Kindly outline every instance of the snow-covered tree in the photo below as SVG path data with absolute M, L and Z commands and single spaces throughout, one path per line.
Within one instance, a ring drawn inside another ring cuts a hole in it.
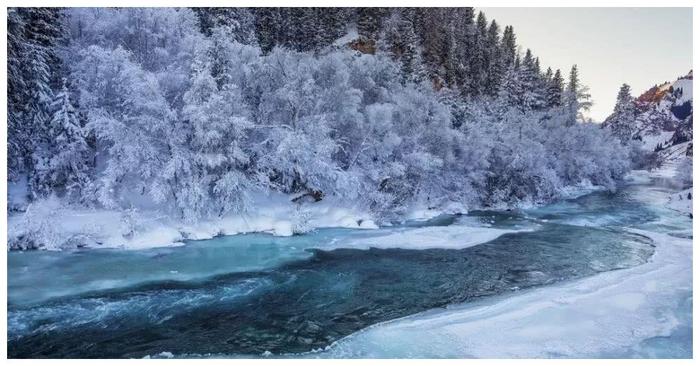
M 37 174 L 41 176 L 38 180 L 41 184 L 41 191 L 45 194 L 56 192 L 64 194 L 75 200 L 82 200 L 83 191 L 87 188 L 90 182 L 90 149 L 85 139 L 85 132 L 79 120 L 70 98 L 69 90 L 64 79 L 62 88 L 55 96 L 51 106 L 53 112 L 48 128 L 51 141 L 48 148 L 50 152 L 45 169 L 38 170 Z
M 635 108 L 634 99 L 631 94 L 629 84 L 623 84 L 618 92 L 615 106 L 612 114 L 608 117 L 604 123 L 604 126 L 609 127 L 615 136 L 625 143 L 632 139 L 635 129 Z
M 376 41 L 379 34 L 382 19 L 388 9 L 380 8 L 359 8 L 357 15 L 357 27 L 359 35 L 367 40 L 371 40 Z
M 27 173 L 30 177 L 30 193 L 34 195 L 40 193 L 34 187 L 39 183 L 33 175 L 35 165 L 44 168 L 48 157 L 47 149 L 48 135 L 47 125 L 51 117 L 50 105 L 53 99 L 53 89 L 60 79 L 61 63 L 58 54 L 59 44 L 64 36 L 64 21 L 61 11 L 56 8 L 27 8 L 8 8 L 8 170 L 10 178 L 15 179 L 21 174 Z
M 175 186 L 174 194 L 179 208 L 187 219 L 194 220 L 204 215 L 223 215 L 233 209 L 241 212 L 247 208 L 247 196 L 252 189 L 250 180 L 245 173 L 245 167 L 249 162 L 248 152 L 245 147 L 248 130 L 253 126 L 238 86 L 229 82 L 223 84 L 212 75 L 211 65 L 219 63 L 211 57 L 211 52 L 203 53 L 203 60 L 196 65 L 190 89 L 183 95 L 185 104 L 182 111 L 183 127 L 186 132 L 186 139 L 178 142 L 177 149 L 184 148 L 168 165 L 164 173 L 168 181 Z M 217 48 L 222 45 L 213 41 L 210 47 Z
M 503 35 L 501 39 L 501 55 L 503 64 L 505 68 L 509 68 L 510 66 L 514 65 L 517 54 L 517 50 L 516 37 L 512 26 L 506 26 Z
M 548 107 L 552 108 L 561 106 L 563 101 L 562 97 L 564 90 L 564 81 L 559 68 L 554 73 L 551 79 L 547 84 L 546 101 Z
M 579 78 L 577 65 L 573 65 L 569 74 L 569 78 L 564 95 L 564 103 L 567 115 L 566 124 L 571 125 L 584 120 L 582 112 L 589 110 L 592 104 L 590 100 L 590 95 L 586 86 L 581 84 Z
M 477 17 L 476 26 L 471 44 L 473 48 L 469 51 L 469 64 L 470 76 L 469 81 L 471 94 L 476 95 L 481 94 L 488 87 L 487 83 L 490 60 L 488 40 L 489 36 L 487 27 L 488 25 L 484 12 L 479 12 Z
M 238 42 L 243 44 L 252 45 L 257 43 L 257 38 L 255 32 L 255 17 L 252 11 L 247 8 L 225 7 L 201 7 L 193 9 L 197 16 L 200 29 L 201 32 L 208 36 L 211 35 L 213 30 L 217 28 L 223 28 L 229 37 Z
M 174 132 L 172 122 L 175 116 L 164 96 L 154 75 L 144 70 L 131 60 L 131 54 L 120 47 L 109 51 L 98 46 L 91 46 L 83 51 L 82 61 L 75 67 L 81 108 L 85 109 L 88 121 L 86 128 L 97 138 L 97 166 L 104 167 L 97 178 L 94 198 L 100 203 L 109 207 L 116 207 L 123 201 L 128 201 L 135 194 L 148 193 L 155 200 L 161 202 L 168 197 L 169 188 L 156 179 L 168 157 L 169 151 L 169 138 Z
M 518 71 L 520 84 L 520 90 L 515 91 L 519 97 L 519 104 L 525 111 L 538 110 L 544 107 L 546 102 L 544 93 L 546 92 L 545 86 L 543 85 L 539 71 L 538 63 L 528 48 Z
M 505 71 L 504 64 L 502 60 L 502 51 L 500 47 L 500 28 L 496 21 L 492 20 L 488 29 L 486 41 L 486 48 L 488 56 L 488 61 L 487 78 L 485 86 L 484 94 L 493 97 L 497 94 L 501 80 Z
M 395 11 L 385 24 L 386 31 L 382 38 L 383 46 L 397 58 L 401 65 L 401 70 L 404 82 L 421 82 L 425 76 L 420 50 L 419 38 L 415 32 L 414 18 L 415 20 L 415 9 L 409 8 L 402 8 Z

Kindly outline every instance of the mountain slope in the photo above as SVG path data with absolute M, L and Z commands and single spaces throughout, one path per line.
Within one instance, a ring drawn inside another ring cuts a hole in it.
M 651 88 L 635 99 L 635 121 L 633 129 L 633 138 L 642 141 L 645 150 L 652 151 L 659 151 L 678 144 L 689 142 L 687 152 L 692 154 L 692 104 L 693 92 L 692 83 L 693 77 L 692 71 L 673 82 L 668 82 Z

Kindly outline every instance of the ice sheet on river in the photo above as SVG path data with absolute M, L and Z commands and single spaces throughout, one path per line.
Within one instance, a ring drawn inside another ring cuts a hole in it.
M 404 228 L 385 234 L 334 242 L 330 244 L 330 248 L 348 248 L 359 249 L 378 248 L 382 249 L 395 248 L 419 250 L 420 249 L 462 249 L 488 242 L 508 233 L 532 230 L 527 228 L 512 230 L 486 227 L 454 225 L 452 226 L 413 228 Z M 322 249 L 329 249 L 327 246 Z

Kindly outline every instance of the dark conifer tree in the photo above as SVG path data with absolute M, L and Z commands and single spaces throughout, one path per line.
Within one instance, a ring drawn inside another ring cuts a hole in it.
M 500 28 L 494 19 L 492 20 L 489 27 L 486 44 L 488 59 L 488 65 L 486 85 L 484 92 L 487 95 L 492 97 L 496 95 L 505 69 L 502 60 L 502 53 L 499 47 L 500 41 Z
M 552 107 L 558 107 L 562 105 L 562 97 L 564 86 L 564 81 L 559 68 L 553 75 L 548 83 L 547 94 L 547 106 L 551 108 Z
M 543 76 L 545 82 L 548 84 L 552 81 L 553 76 L 553 72 L 551 68 L 552 67 L 548 67 Z
M 8 12 L 8 29 L 12 34 L 8 36 L 8 54 L 11 58 L 8 62 L 8 91 L 11 95 L 8 99 L 8 172 L 12 179 L 24 172 L 30 173 L 30 190 L 34 186 L 32 174 L 36 165 L 45 165 L 48 157 L 47 146 L 50 142 L 48 135 L 48 126 L 51 112 L 50 105 L 53 99 L 53 89 L 59 84 L 61 76 L 61 62 L 57 51 L 66 34 L 63 16 L 59 8 L 10 8 Z
M 580 111 L 581 112 L 589 109 L 592 103 L 590 101 L 590 95 L 587 88 L 580 84 L 577 65 L 573 65 L 569 74 L 569 79 L 563 98 L 567 110 L 566 111 L 568 115 L 566 121 L 567 125 L 572 125 L 581 119 Z
M 359 36 L 366 40 L 377 42 L 382 19 L 387 13 L 386 9 L 382 8 L 358 8 L 357 13 L 357 28 Z
M 25 109 L 25 102 L 28 98 L 28 91 L 25 78 L 24 67 L 24 59 L 27 47 L 24 36 L 26 24 L 20 8 L 8 8 L 8 42 L 7 46 L 8 58 L 7 69 L 8 117 L 8 174 L 11 179 L 15 179 L 24 170 L 26 158 L 29 154 L 29 140 L 28 131 L 23 124 L 23 117 Z
M 470 58 L 473 52 L 474 48 L 472 43 L 474 38 L 475 30 L 474 18 L 475 16 L 473 7 L 455 9 L 456 14 L 455 37 L 457 44 L 457 53 L 456 82 L 460 92 L 464 97 L 468 96 L 470 92 L 469 86 L 470 74 Z
M 264 53 L 270 52 L 277 44 L 279 40 L 280 26 L 281 25 L 278 21 L 280 13 L 278 8 L 255 8 L 255 28 L 259 46 Z
M 488 25 L 484 12 L 479 12 L 476 23 L 476 27 L 472 43 L 473 49 L 469 63 L 470 77 L 470 87 L 471 95 L 478 95 L 483 93 L 487 87 L 487 83 L 489 67 L 488 40 Z
M 605 120 L 603 126 L 610 127 L 614 135 L 618 137 L 623 142 L 627 142 L 632 139 L 634 131 L 635 115 L 635 108 L 634 99 L 631 94 L 631 90 L 629 84 L 623 84 L 618 92 L 615 106 L 612 114 Z
M 514 64 L 516 60 L 517 56 L 517 52 L 516 37 L 513 30 L 513 26 L 506 26 L 504 30 L 503 36 L 501 40 L 501 54 L 503 63 L 506 68 Z
M 213 28 L 222 26 L 226 28 L 230 36 L 238 42 L 245 44 L 253 44 L 257 43 L 255 28 L 255 17 L 252 11 L 247 8 L 221 7 L 196 7 L 191 9 L 196 13 L 199 23 L 200 31 L 207 36 L 211 35 Z
M 318 22 L 318 27 L 317 31 L 319 38 L 319 47 L 325 47 L 332 44 L 337 39 L 343 35 L 345 30 L 347 21 L 346 12 L 344 8 L 317 8 Z

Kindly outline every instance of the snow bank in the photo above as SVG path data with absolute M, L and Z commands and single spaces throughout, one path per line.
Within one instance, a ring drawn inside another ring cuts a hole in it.
M 527 230 L 512 230 L 454 225 L 452 226 L 396 229 L 387 234 L 355 239 L 332 243 L 330 248 L 350 248 L 361 249 L 378 248 L 385 249 L 390 248 L 413 249 L 462 249 L 488 242 L 508 233 Z M 329 248 L 324 245 L 324 249 Z
M 636 185 L 645 184 L 649 184 L 652 180 L 648 171 L 642 170 L 632 170 L 624 177 L 624 181 L 629 184 L 638 184 Z
M 636 172 L 636 181 L 642 181 L 646 175 L 649 182 L 653 178 L 663 180 L 669 187 L 675 187 L 678 191 L 671 194 L 655 195 L 655 204 L 660 204 L 670 209 L 686 215 L 692 215 L 692 172 L 682 170 L 692 170 L 692 164 L 684 165 L 689 158 L 684 154 L 690 142 L 686 142 L 671 147 L 665 150 L 664 162 L 659 168 L 649 172 Z M 689 182 L 682 182 L 684 179 L 680 176 L 682 172 L 688 175 Z M 688 189 L 687 183 L 691 185 Z
M 666 205 L 668 208 L 679 212 L 685 214 L 692 214 L 692 188 L 688 188 L 677 193 L 670 195 L 669 201 Z
M 39 249 L 58 250 L 66 248 L 89 247 L 136 249 L 167 246 L 182 245 L 183 235 L 175 226 L 162 220 L 162 216 L 156 212 L 116 211 L 65 207 L 56 198 L 51 198 L 30 204 L 24 213 L 8 216 L 8 245 L 13 249 Z
M 433 207 L 428 203 L 414 204 L 409 208 L 404 216 L 404 220 L 417 221 L 426 221 L 437 217 L 443 215 L 468 214 L 468 208 L 463 204 L 455 202 L 448 202 L 437 207 Z
M 215 220 L 203 221 L 194 225 L 185 225 L 179 226 L 188 239 L 206 239 L 220 235 L 232 235 L 259 232 L 268 233 L 277 236 L 290 236 L 294 234 L 300 234 L 318 228 L 332 228 L 374 229 L 378 227 L 374 222 L 370 214 L 346 202 L 337 202 L 332 199 L 325 199 L 319 202 L 294 203 L 291 196 L 276 193 L 264 196 L 260 195 L 254 198 L 255 211 L 242 214 L 233 214 Z
M 605 186 L 596 185 L 592 184 L 589 180 L 585 180 L 575 185 L 566 186 L 562 188 L 560 194 L 562 199 L 574 199 L 594 192 L 606 190 Z
M 472 357 L 487 358 L 602 357 L 629 356 L 632 349 L 641 342 L 673 334 L 680 324 L 688 324 L 689 320 L 684 318 L 692 297 L 692 241 L 654 232 L 636 231 L 657 242 L 657 250 L 648 263 L 634 268 L 603 273 L 593 277 L 478 303 L 457 306 L 442 310 L 436 310 L 373 326 L 339 341 L 322 353 L 308 356 L 377 358 L 388 357 Z
M 371 215 L 348 202 L 336 202 L 331 199 L 313 203 L 294 203 L 291 196 L 282 194 L 270 194 L 254 196 L 254 211 L 242 214 L 232 214 L 219 218 L 201 221 L 195 224 L 187 223 L 174 219 L 156 210 L 131 210 L 121 211 L 67 207 L 54 198 L 32 203 L 24 213 L 13 214 L 8 217 L 8 244 L 11 249 L 41 249 L 56 250 L 80 247 L 135 249 L 182 245 L 182 241 L 208 239 L 221 235 L 232 235 L 259 232 L 280 236 L 289 236 L 318 228 L 337 227 L 360 229 L 377 229 Z

